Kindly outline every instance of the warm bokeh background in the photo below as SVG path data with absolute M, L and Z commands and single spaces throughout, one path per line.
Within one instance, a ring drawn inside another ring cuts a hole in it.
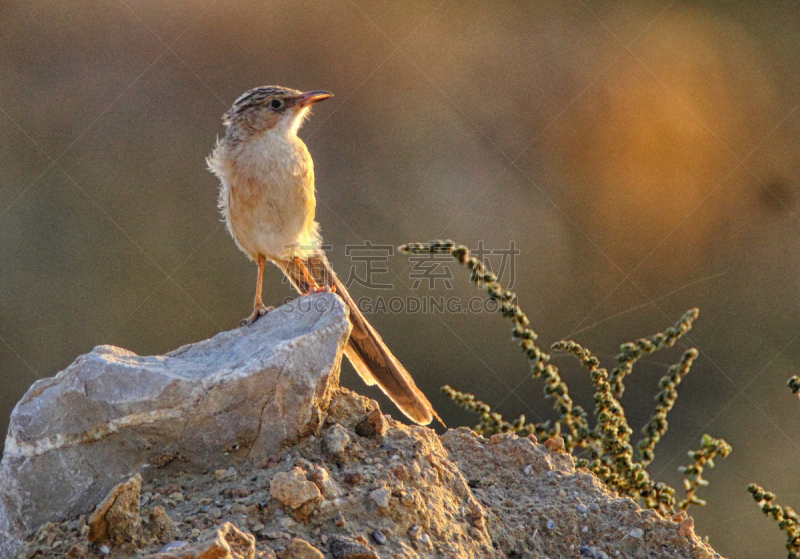
M 250 310 L 255 271 L 226 235 L 216 209 L 216 182 L 203 163 L 221 129 L 220 115 L 242 91 L 264 83 L 335 92 L 301 131 L 316 161 L 319 220 L 335 266 L 345 276 L 350 265 L 342 247 L 349 243 L 397 244 L 441 237 L 497 249 L 517 243 L 516 290 L 544 344 L 572 335 L 611 365 L 619 343 L 662 330 L 690 307 L 700 306 L 701 317 L 688 339 L 702 354 L 685 382 L 651 473 L 680 488 L 677 469 L 705 431 L 730 441 L 735 452 L 709 474 L 708 507 L 695 510 L 698 529 L 726 557 L 784 556 L 782 534 L 757 509 L 744 487 L 754 480 L 777 492 L 781 503 L 800 507 L 800 405 L 785 386 L 800 360 L 800 211 L 797 194 L 800 169 L 800 11 L 795 0 L 771 2 L 587 2 L 583 0 L 522 2 L 210 1 L 31 2 L 0 3 L 0 286 L 0 429 L 5 429 L 11 408 L 35 379 L 53 375 L 96 344 L 111 343 L 145 354 L 158 354 L 233 327 Z M 508 324 L 495 315 L 377 315 L 372 320 L 451 426 L 475 422 L 437 392 L 444 383 L 473 392 L 510 418 L 524 412 L 531 419 L 550 416 L 540 383 L 529 380 L 525 362 L 509 340 Z M 639 364 L 623 400 L 633 426 L 643 426 L 651 412 L 658 379 L 687 345 Z M 591 408 L 589 381 L 569 357 L 555 357 L 577 400 Z M 388 261 L 398 295 L 411 295 L 408 258 L 396 254 Z M 291 294 L 271 268 L 264 299 L 275 305 Z M 465 299 L 477 293 L 456 268 L 453 294 Z M 343 383 L 373 396 L 346 367 Z

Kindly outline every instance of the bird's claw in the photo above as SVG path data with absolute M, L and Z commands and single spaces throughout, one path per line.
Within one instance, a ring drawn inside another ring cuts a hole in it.
M 248 317 L 240 321 L 240 326 L 251 325 L 259 318 L 265 315 L 275 309 L 272 306 L 268 307 L 262 304 L 255 307 L 253 313 Z

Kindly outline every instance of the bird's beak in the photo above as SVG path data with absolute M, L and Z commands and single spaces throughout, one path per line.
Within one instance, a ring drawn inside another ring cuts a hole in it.
M 309 91 L 301 94 L 295 98 L 291 105 L 300 108 L 306 107 L 327 99 L 333 97 L 332 93 L 325 91 Z

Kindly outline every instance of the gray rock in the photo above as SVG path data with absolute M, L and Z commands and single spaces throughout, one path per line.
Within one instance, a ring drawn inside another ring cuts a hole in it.
M 20 544 L 19 540 L 45 522 L 85 513 L 123 479 L 178 458 L 181 470 L 229 467 L 233 460 L 253 454 L 268 455 L 276 453 L 284 441 L 293 441 L 319 424 L 319 409 L 325 409 L 336 387 L 343 348 L 350 330 L 345 307 L 338 296 L 329 293 L 306 297 L 272 311 L 251 326 L 221 333 L 210 339 L 180 348 L 166 355 L 143 357 L 114 346 L 99 346 L 53 377 L 36 381 L 13 410 L 0 469 L 0 556 L 11 557 Z
M 329 540 L 329 549 L 334 559 L 379 559 L 379 556 L 366 546 L 352 539 L 346 537 L 333 535 Z
M 387 488 L 384 487 L 373 490 L 370 494 L 371 499 L 376 503 L 379 507 L 384 508 L 389 506 L 391 491 Z

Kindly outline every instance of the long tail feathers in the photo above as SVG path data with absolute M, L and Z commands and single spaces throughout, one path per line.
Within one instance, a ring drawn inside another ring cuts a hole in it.
M 418 424 L 425 425 L 430 424 L 434 418 L 444 426 L 444 424 L 424 394 L 420 391 L 407 371 L 391 352 L 376 331 L 362 314 L 346 289 L 338 278 L 324 255 L 310 257 L 307 261 L 287 261 L 283 263 L 284 272 L 296 289 L 302 294 L 309 293 L 309 283 L 305 278 L 310 276 L 320 285 L 335 288 L 336 293 L 342 298 L 349 310 L 350 318 L 353 328 L 345 350 L 346 355 L 353 365 L 360 377 L 369 385 L 377 384 L 381 389 L 407 417 Z

